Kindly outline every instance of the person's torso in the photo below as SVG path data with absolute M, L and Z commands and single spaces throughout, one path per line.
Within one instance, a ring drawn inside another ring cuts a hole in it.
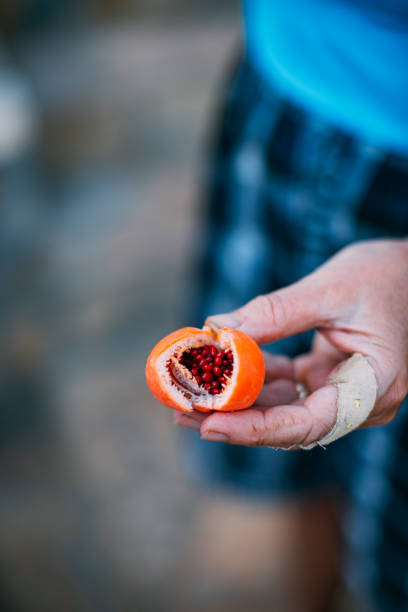
M 290 100 L 377 146 L 384 147 L 396 152 L 408 153 L 408 0 L 287 0 L 283 2 L 267 0 L 243 0 L 247 54 L 260 74 Z

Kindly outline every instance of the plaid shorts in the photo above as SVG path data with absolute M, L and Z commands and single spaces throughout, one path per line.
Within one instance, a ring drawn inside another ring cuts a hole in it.
M 198 324 L 209 314 L 226 312 L 237 307 L 258 294 L 272 291 L 295 281 L 310 272 L 344 246 L 356 240 L 408 236 L 408 160 L 379 149 L 371 142 L 363 142 L 289 103 L 262 81 L 245 59 L 235 67 L 226 84 L 208 166 L 202 226 L 206 229 L 198 304 Z M 345 572 L 348 585 L 371 599 L 373 609 L 391 611 L 408 610 L 408 525 L 404 521 L 408 513 L 408 426 L 405 401 L 396 420 L 388 426 L 357 431 L 323 450 L 290 453 L 263 448 L 247 448 L 199 441 L 190 431 L 186 441 L 191 472 L 202 481 L 259 497 L 275 497 L 316 494 L 317 490 L 340 489 L 347 495 L 348 507 L 344 520 L 344 532 L 349 552 Z M 293 356 L 310 349 L 311 332 L 275 342 L 268 350 Z

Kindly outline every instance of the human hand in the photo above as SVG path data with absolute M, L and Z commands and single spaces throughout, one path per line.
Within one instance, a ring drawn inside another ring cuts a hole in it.
M 311 352 L 292 361 L 285 357 L 268 355 L 266 359 L 266 381 L 260 396 L 250 409 L 234 413 L 175 415 L 175 421 L 180 425 L 201 430 L 203 439 L 246 445 L 291 448 L 306 447 L 323 438 L 332 430 L 338 419 L 340 385 L 333 384 L 331 378 L 348 357 L 356 352 L 364 355 L 375 376 L 376 394 L 373 398 L 374 406 L 362 426 L 381 425 L 392 421 L 408 392 L 408 240 L 383 240 L 357 243 L 341 251 L 313 273 L 292 285 L 268 295 L 259 296 L 234 312 L 210 317 L 206 323 L 215 328 L 226 327 L 237 328 L 251 336 L 260 345 L 313 328 L 317 330 Z M 296 380 L 305 383 L 312 393 L 305 399 L 299 399 L 296 390 Z M 361 391 L 364 395 L 364 382 L 360 380 Z

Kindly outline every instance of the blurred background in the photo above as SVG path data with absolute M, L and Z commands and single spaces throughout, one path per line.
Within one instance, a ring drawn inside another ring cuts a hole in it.
M 237 585 L 244 575 L 251 588 L 251 609 L 263 609 L 267 583 L 268 549 L 246 543 L 249 550 L 244 563 L 236 559 L 236 532 L 242 528 L 242 509 L 231 515 L 232 502 L 219 498 L 207 508 L 209 493 L 194 489 L 184 476 L 183 456 L 170 412 L 157 404 L 146 388 L 143 368 L 151 347 L 164 335 L 185 323 L 186 306 L 192 295 L 190 268 L 195 238 L 201 157 L 217 86 L 239 35 L 238 1 L 127 0 L 2 0 L 0 7 L 0 342 L 0 610 L 39 612 L 217 610 L 248 610 L 247 584 Z M 206 537 L 213 521 L 225 524 L 225 541 L 213 543 Z
M 239 612 L 287 609 L 280 598 L 279 559 L 273 552 L 278 542 L 290 547 L 290 535 L 272 522 L 268 507 L 195 488 L 186 477 L 180 434 L 172 424 L 170 411 L 157 405 L 144 383 L 144 365 L 151 347 L 164 335 L 184 324 L 194 290 L 191 266 L 200 232 L 198 209 L 203 152 L 222 75 L 240 36 L 239 0 L 19 0 L 2 0 L 0 6 L 0 407 L 0 612 L 164 611 Z

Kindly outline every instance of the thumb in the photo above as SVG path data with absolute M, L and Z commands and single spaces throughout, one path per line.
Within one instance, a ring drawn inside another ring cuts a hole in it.
M 255 298 L 242 307 L 230 313 L 211 316 L 204 323 L 216 331 L 225 327 L 238 329 L 250 336 L 259 344 L 265 344 L 281 338 L 299 333 L 315 327 L 323 326 L 329 322 L 331 318 L 324 308 L 327 287 L 316 281 L 315 276 L 311 275 L 298 282 L 283 289 L 265 295 L 261 295 Z

